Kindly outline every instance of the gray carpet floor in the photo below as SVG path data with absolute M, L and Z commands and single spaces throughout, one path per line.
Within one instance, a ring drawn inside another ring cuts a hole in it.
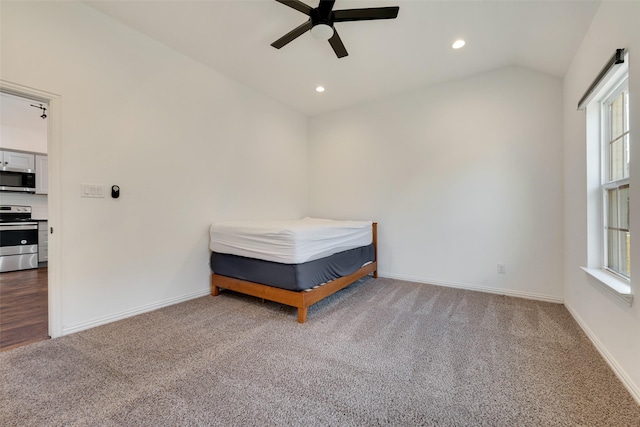
M 0 353 L 0 426 L 146 426 L 182 425 L 267 426 L 383 426 L 640 426 L 640 409 L 562 305 L 393 280 L 366 278 L 310 308 L 307 324 L 297 324 L 295 309 L 226 291 L 218 297 L 204 297 L 82 332 Z

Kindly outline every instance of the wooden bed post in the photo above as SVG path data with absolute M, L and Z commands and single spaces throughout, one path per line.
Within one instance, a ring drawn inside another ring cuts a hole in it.
M 219 294 L 219 287 L 214 284 L 214 276 L 212 273 L 210 278 L 211 284 L 211 295 L 214 296 L 218 296 Z
M 378 259 L 377 242 L 377 222 L 373 222 L 372 227 L 373 238 L 374 250 L 375 260 L 376 264 L 376 268 L 373 272 L 373 278 L 377 278 L 378 276 L 377 263 Z
M 299 307 L 298 310 L 298 323 L 305 323 L 307 318 L 308 308 L 309 307 Z

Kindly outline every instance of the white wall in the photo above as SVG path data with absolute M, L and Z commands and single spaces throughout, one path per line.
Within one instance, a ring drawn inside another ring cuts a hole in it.
M 8 94 L 0 93 L 0 148 L 28 151 L 42 153 L 47 153 L 47 120 L 40 117 L 43 113 L 41 109 L 32 107 L 31 105 L 42 106 L 48 110 L 48 105 L 43 103 L 15 96 Z
M 379 222 L 380 275 L 558 301 L 562 299 L 562 87 L 559 79 L 521 68 L 508 68 L 409 93 L 310 119 L 310 129 L 311 211 L 313 215 L 340 218 L 372 219 Z M 506 263 L 506 275 L 497 274 L 497 263 Z
M 637 136 L 640 128 L 640 42 L 640 2 L 624 2 L 604 1 L 601 6 L 564 79 L 564 170 L 565 192 L 565 303 L 638 400 L 640 401 L 640 288 L 637 277 L 640 264 L 640 239 L 633 234 L 631 242 L 631 259 L 632 291 L 636 299 L 631 307 L 590 279 L 578 267 L 587 265 L 587 238 L 586 147 L 586 124 L 584 111 L 577 111 L 578 100 L 617 48 L 628 48 L 630 52 L 629 69 L 631 143 L 631 231 L 640 230 L 640 174 L 635 167 L 640 164 L 640 153 Z
M 60 158 L 49 160 L 60 163 L 60 194 L 49 194 L 60 199 L 61 217 L 55 226 L 60 240 L 62 326 L 65 334 L 146 309 L 209 292 L 208 227 L 212 221 L 230 218 L 301 217 L 307 210 L 307 119 L 248 88 L 76 2 L 1 2 L 1 25 L 2 55 L 0 79 L 60 95 Z M 121 186 L 121 199 L 81 199 L 80 183 Z

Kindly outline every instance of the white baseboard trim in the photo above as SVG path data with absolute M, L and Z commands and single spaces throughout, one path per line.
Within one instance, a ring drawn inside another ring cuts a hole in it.
M 379 272 L 379 277 L 383 277 L 392 279 L 401 280 L 453 288 L 497 294 L 542 301 L 561 304 L 564 302 L 564 298 L 553 296 L 533 293 L 529 292 L 509 290 L 498 288 L 480 286 L 469 284 L 426 279 L 416 277 L 383 273 Z
M 632 381 L 630 377 L 626 373 L 611 354 L 572 307 L 565 302 L 565 306 L 569 312 L 594 345 L 598 351 L 616 375 L 627 389 L 639 405 L 640 403 L 640 387 Z
M 62 335 L 66 335 L 85 330 L 127 318 L 144 313 L 156 310 L 165 307 L 190 300 L 208 295 L 210 295 L 210 289 L 208 288 L 199 291 L 150 304 L 135 308 L 111 315 L 106 316 L 89 321 L 70 326 L 63 327 Z

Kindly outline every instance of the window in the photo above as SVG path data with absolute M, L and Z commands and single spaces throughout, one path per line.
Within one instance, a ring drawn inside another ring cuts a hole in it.
M 629 208 L 630 204 L 630 164 L 629 157 L 631 146 L 629 87 L 628 81 L 629 69 L 629 53 L 624 49 L 618 49 L 588 89 L 578 104 L 578 110 L 586 110 L 587 162 L 587 265 L 581 268 L 594 279 L 588 283 L 599 284 L 630 305 L 634 302 L 631 291 L 630 232 Z
M 603 223 L 605 248 L 604 253 L 604 268 L 627 279 L 630 279 L 630 238 L 629 215 L 629 103 L 628 81 L 626 75 L 606 96 L 602 104 L 602 125 L 603 135 L 601 140 L 603 157 L 602 166 L 602 191 L 604 203 L 603 210 Z

